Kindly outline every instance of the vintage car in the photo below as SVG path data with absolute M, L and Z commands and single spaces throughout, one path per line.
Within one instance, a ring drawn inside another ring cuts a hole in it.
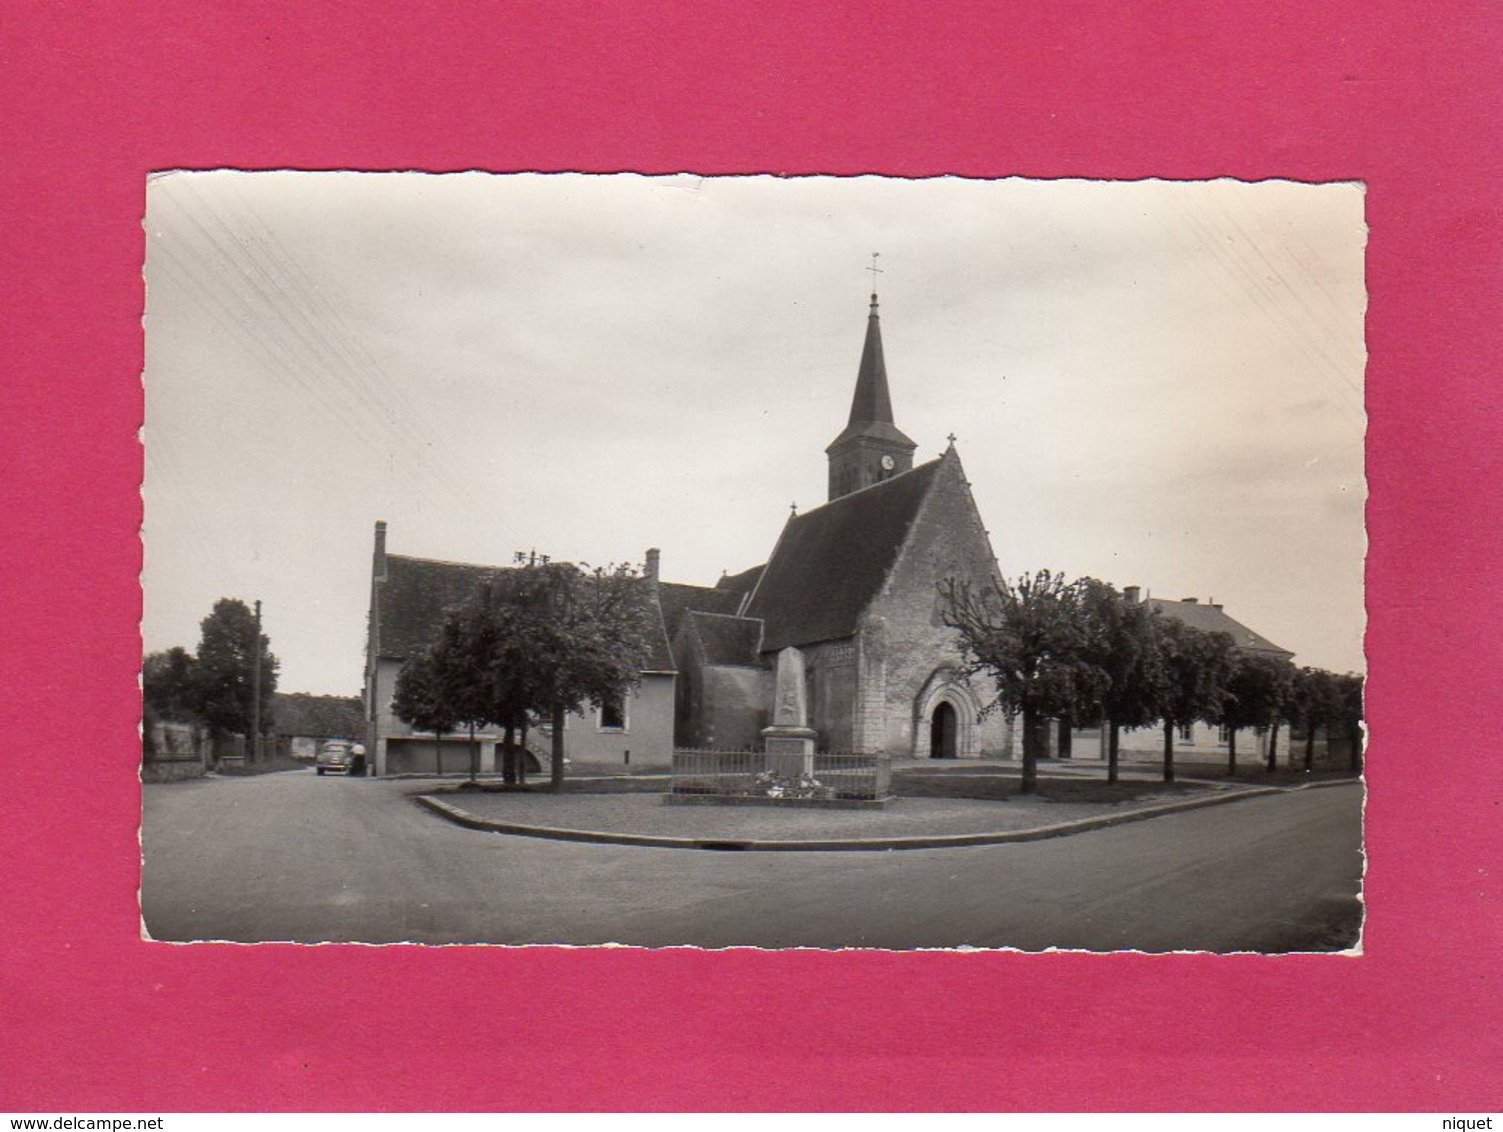
M 354 744 L 345 740 L 328 740 L 320 746 L 315 765 L 317 774 L 321 776 L 327 773 L 349 774 L 355 761 Z

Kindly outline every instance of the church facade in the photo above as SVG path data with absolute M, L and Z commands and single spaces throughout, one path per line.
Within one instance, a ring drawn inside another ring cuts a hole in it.
M 809 719 L 821 751 L 945 758 L 1012 753 L 1012 723 L 1001 713 L 980 717 L 990 691 L 964 674 L 957 633 L 942 623 L 939 584 L 952 577 L 985 587 L 998 577 L 997 564 L 953 441 L 940 457 L 914 467 L 915 444 L 895 424 L 882 344 L 877 298 L 873 293 L 848 423 L 827 448 L 829 498 L 823 505 L 789 518 L 765 562 L 705 587 L 661 580 L 658 549 L 647 551 L 646 578 L 662 629 L 636 689 L 609 715 L 586 709 L 569 716 L 571 758 L 667 766 L 674 747 L 731 750 L 761 747 L 761 731 L 771 723 L 777 653 L 792 646 L 803 654 Z M 391 712 L 391 695 L 402 661 L 436 632 L 446 608 L 463 600 L 497 568 L 387 555 L 385 523 L 380 523 L 373 566 L 365 687 L 368 738 L 378 773 L 437 770 L 424 748 L 443 756 L 434 736 L 423 743 Z M 482 770 L 493 765 L 495 736 L 485 735 Z M 457 750 L 448 754 L 450 769 L 459 770 Z

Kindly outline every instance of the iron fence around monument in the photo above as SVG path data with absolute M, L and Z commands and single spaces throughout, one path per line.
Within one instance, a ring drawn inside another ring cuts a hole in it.
M 673 796 L 687 796 L 805 800 L 864 801 L 887 799 L 891 793 L 891 759 L 886 754 L 815 753 L 807 774 L 779 773 L 766 752 L 746 750 L 678 749 L 673 752 L 671 775 Z

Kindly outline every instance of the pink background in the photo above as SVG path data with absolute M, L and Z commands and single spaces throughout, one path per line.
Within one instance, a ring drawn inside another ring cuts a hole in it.
M 1499 571 L 1500 372 L 1500 18 L 1491 4 L 827 4 L 705 4 L 692 21 L 669 6 L 426 3 L 284 4 L 15 4 L 0 15 L 0 198 L 4 201 L 5 389 L 10 431 L 0 459 L 9 568 L 0 578 L 4 724 L 0 1110 L 681 1108 L 1477 1110 L 1498 1105 L 1500 932 Z M 1362 179 L 1369 185 L 1370 756 L 1368 923 L 1362 958 L 694 952 L 150 945 L 137 940 L 138 501 L 144 176 L 149 169 L 219 167 L 747 172 Z

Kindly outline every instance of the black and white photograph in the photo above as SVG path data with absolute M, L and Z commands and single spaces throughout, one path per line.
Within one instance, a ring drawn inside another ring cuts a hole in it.
M 1364 191 L 1361 183 L 176 170 L 150 176 L 145 215 L 141 916 L 143 937 L 165 943 L 236 942 L 1349 954 L 1361 951 L 1364 781 Z

